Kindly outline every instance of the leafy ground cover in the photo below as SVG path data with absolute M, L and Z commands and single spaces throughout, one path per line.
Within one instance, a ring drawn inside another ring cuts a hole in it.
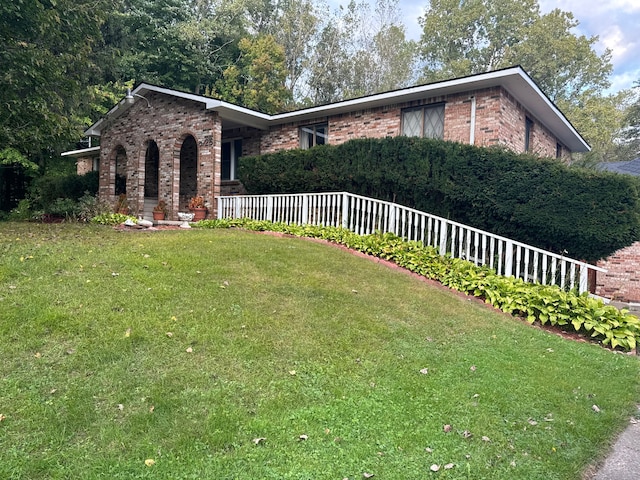
M 589 465 L 607 453 L 604 449 L 632 414 L 640 394 L 640 365 L 636 357 L 613 353 L 591 344 L 569 341 L 381 265 L 322 244 L 231 230 L 120 232 L 101 226 L 0 223 L 0 479 L 77 478 L 356 479 L 373 474 L 375 478 L 578 479 Z

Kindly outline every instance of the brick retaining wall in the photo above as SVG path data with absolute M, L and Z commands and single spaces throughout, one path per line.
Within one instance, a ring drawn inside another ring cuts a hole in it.
M 603 261 L 598 262 L 598 265 L 608 270 L 607 274 L 598 272 L 596 282 L 596 294 L 616 301 L 636 303 L 640 303 L 640 242 L 637 242 L 632 245 L 618 251 Z

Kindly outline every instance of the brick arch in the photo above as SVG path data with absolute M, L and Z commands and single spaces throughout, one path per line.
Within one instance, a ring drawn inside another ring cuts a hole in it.
M 113 148 L 112 153 L 113 163 L 115 166 L 115 174 L 113 184 L 115 197 L 121 194 L 127 194 L 127 152 L 124 146 L 120 142 Z
M 198 179 L 199 149 L 195 134 L 190 133 L 184 133 L 176 142 L 174 146 L 174 171 L 177 176 L 176 183 L 178 186 L 178 205 L 180 210 L 186 210 L 190 198 L 198 194 Z

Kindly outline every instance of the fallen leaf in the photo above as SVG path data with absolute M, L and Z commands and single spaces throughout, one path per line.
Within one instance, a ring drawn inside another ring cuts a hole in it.
M 150 467 L 154 465 L 155 464 L 155 460 L 153 459 L 146 459 L 145 462 L 144 462 L 147 467 Z
M 476 368 L 478 368 L 474 365 L 473 364 L 470 368 L 471 371 L 476 371 Z
M 150 405 L 149 412 L 152 413 L 153 413 L 155 409 L 156 408 L 152 405 L 151 407 Z
M 357 290 L 353 289 L 352 288 L 352 293 L 356 294 L 359 292 Z
M 299 436 L 299 440 L 304 441 L 308 440 L 308 435 L 304 434 L 303 434 Z
M 473 435 L 470 431 L 466 430 L 462 433 L 462 434 L 464 438 L 471 438 Z
M 434 472 L 436 472 L 440 470 L 440 466 L 436 464 L 432 464 L 434 465 L 431 465 L 430 470 Z
M 258 445 L 266 441 L 266 438 L 264 437 L 260 437 L 253 439 L 253 443 L 256 445 Z
M 290 370 L 288 373 L 292 376 L 295 376 L 296 375 L 296 371 L 294 370 Z
M 186 350 L 187 353 L 191 353 L 193 352 L 193 348 L 192 347 L 188 347 Z
M 425 451 L 428 453 L 432 453 L 433 451 L 434 450 L 428 447 L 424 449 L 426 450 Z
M 374 476 L 375 475 L 370 473 L 364 472 L 363 475 L 364 478 L 373 478 Z
M 118 404 L 117 407 L 118 410 L 123 411 L 124 407 L 123 404 Z
M 530 418 L 529 417 L 528 422 L 529 424 L 533 426 L 537 425 L 538 423 L 538 422 Z
M 115 272 L 112 272 L 112 274 L 110 274 L 114 277 L 119 276 L 119 273 Z
M 0 422 L 5 420 L 6 418 L 6 416 L 5 415 L 0 413 Z
M 483 436 L 481 437 L 482 441 L 489 442 L 490 442 L 490 441 L 489 437 L 485 436 Z
M 426 368 L 424 368 L 420 370 L 420 373 L 424 375 L 427 375 L 428 373 L 428 369 Z
M 592 406 L 592 410 L 597 413 L 601 412 L 600 411 L 600 408 L 596 405 L 595 404 Z
M 67 355 L 71 355 L 75 353 L 75 350 L 74 349 L 70 349 L 66 351 L 66 353 Z
M 50 394 L 55 394 L 57 390 L 57 389 L 54 388 L 50 390 Z
M 125 333 L 125 338 L 126 338 L 130 337 L 131 333 L 131 328 L 128 328 Z
M 332 431 L 328 428 L 325 428 L 325 434 L 329 435 L 328 434 Z
M 510 466 L 512 467 L 516 467 L 516 463 L 515 461 L 511 461 Z
M 452 428 L 451 425 L 447 424 L 443 426 L 443 429 L 445 433 L 446 433 L 450 432 Z
M 444 466 L 444 469 L 448 470 L 454 468 L 455 465 L 453 463 L 449 463 Z
M 171 338 L 173 335 L 173 333 L 171 332 L 167 332 L 166 335 L 167 337 Z
M 40 352 L 36 352 L 34 355 L 35 358 L 41 358 L 41 356 L 42 356 Z
M 472 398 L 478 398 L 480 395 L 476 393 L 476 394 L 473 395 Z

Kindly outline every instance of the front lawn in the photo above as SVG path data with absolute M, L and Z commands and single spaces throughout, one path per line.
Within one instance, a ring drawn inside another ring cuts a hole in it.
M 633 356 L 612 353 L 596 345 L 565 340 L 477 303 L 347 252 L 318 243 L 230 230 L 123 232 L 97 226 L 2 223 L 0 233 L 0 479 L 71 478 L 358 479 L 370 474 L 381 479 L 457 478 L 482 479 L 578 479 L 589 464 L 602 458 L 616 433 L 625 426 L 640 397 L 640 362 Z

